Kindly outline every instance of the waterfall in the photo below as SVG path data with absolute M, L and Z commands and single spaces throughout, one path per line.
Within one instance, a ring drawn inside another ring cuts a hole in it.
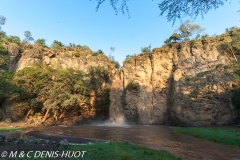
M 125 118 L 123 108 L 122 99 L 124 87 L 123 88 L 123 83 L 121 79 L 120 73 L 118 72 L 117 71 L 112 79 L 111 89 L 110 94 L 110 98 L 111 102 L 109 110 L 109 117 L 110 115 L 109 122 L 111 123 L 124 124 L 125 122 Z

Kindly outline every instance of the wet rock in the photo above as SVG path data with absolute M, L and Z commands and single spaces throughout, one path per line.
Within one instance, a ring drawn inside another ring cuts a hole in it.
M 34 140 L 30 139 L 29 142 L 30 144 L 34 144 L 36 142 Z
M 16 139 L 15 142 L 15 144 L 23 144 L 23 140 L 21 139 Z
M 64 146 L 69 145 L 69 141 L 68 143 L 67 139 L 64 139 L 60 141 L 59 144 Z
M 39 144 L 46 144 L 46 140 L 42 139 L 40 139 L 39 142 Z
M 4 142 L 5 138 L 5 136 L 4 135 L 0 135 L 0 142 Z
M 12 142 L 14 140 L 11 138 L 7 138 L 6 141 L 8 142 Z

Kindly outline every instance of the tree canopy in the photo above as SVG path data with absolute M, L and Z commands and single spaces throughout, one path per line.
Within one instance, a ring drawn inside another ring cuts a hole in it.
M 24 34 L 25 37 L 24 42 L 29 43 L 29 42 L 34 40 L 30 31 L 25 31 Z
M 199 15 L 203 17 L 208 11 L 219 8 L 221 6 L 226 2 L 230 0 L 180 0 L 160 0 L 160 3 L 158 3 L 158 6 L 160 10 L 160 16 L 162 16 L 166 14 L 168 21 L 173 21 L 173 24 L 176 20 L 177 19 L 181 19 L 187 16 L 189 16 L 195 19 Z M 117 15 L 120 10 L 123 14 L 127 13 L 129 17 L 129 9 L 127 3 L 130 0 L 109 0 L 110 4 L 114 10 Z M 106 1 L 107 0 L 96 0 L 97 2 L 96 10 L 97 12 L 99 8 L 102 3 Z M 120 2 L 120 5 L 117 4 Z M 139 2 L 134 2 L 137 3 Z
M 1 29 L 1 25 L 4 25 L 6 20 L 6 18 L 5 17 L 0 15 L 0 31 Z

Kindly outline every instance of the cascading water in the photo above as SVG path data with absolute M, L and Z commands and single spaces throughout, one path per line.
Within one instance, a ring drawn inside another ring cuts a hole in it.
M 112 80 L 110 95 L 111 102 L 109 112 L 110 119 L 109 117 L 109 123 L 110 123 L 118 125 L 124 125 L 126 123 L 124 114 L 123 109 L 122 99 L 123 93 L 123 83 L 121 79 L 120 73 L 118 72 L 117 71 Z M 119 96 L 120 95 L 122 96 Z

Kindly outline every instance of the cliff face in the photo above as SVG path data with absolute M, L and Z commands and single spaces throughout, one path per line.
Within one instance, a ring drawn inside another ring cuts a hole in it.
M 93 55 L 91 50 L 89 49 L 83 49 L 78 47 L 72 48 L 69 47 L 63 48 L 59 50 L 54 50 L 46 47 L 42 47 L 38 45 L 25 45 L 22 49 L 22 50 L 21 54 L 20 51 L 16 48 L 13 52 L 9 50 L 7 51 L 11 54 L 10 65 L 10 70 L 13 71 L 17 71 L 22 69 L 26 67 L 30 67 L 36 65 L 37 63 L 49 65 L 52 68 L 61 68 L 65 69 L 68 68 L 72 68 L 76 70 L 80 70 L 86 73 L 87 72 L 89 67 L 95 67 L 100 66 L 111 71 L 112 70 L 114 70 L 114 66 L 106 56 L 100 55 Z
M 156 48 L 151 52 L 132 57 L 121 69 L 117 79 L 121 79 L 121 85 L 118 80 L 121 89 L 117 90 L 112 87 L 111 94 L 111 100 L 114 99 L 115 103 L 111 104 L 110 110 L 122 107 L 124 115 L 127 121 L 139 124 L 158 124 L 171 123 L 179 125 L 192 125 L 196 126 L 216 124 L 222 125 L 232 123 L 235 115 L 234 108 L 231 103 L 231 94 L 230 89 L 232 84 L 231 80 L 232 76 L 230 72 L 223 72 L 233 58 L 223 47 L 224 43 L 231 41 L 231 37 L 218 37 L 216 38 L 208 38 L 191 44 L 187 43 L 172 43 L 171 46 L 167 46 L 160 48 Z M 116 85 L 115 80 L 112 82 Z M 116 102 L 117 100 L 122 102 Z
M 115 71 L 115 67 L 108 57 L 98 52 L 94 53 L 89 49 L 85 47 L 66 47 L 56 50 L 50 48 L 37 45 L 25 44 L 5 43 L 4 45 L 10 59 L 9 68 L 10 71 L 15 71 L 17 72 L 8 76 L 9 72 L 3 70 L 0 74 L 0 81 L 7 85 L 0 85 L 1 90 L 0 97 L 0 120 L 18 121 L 25 118 L 32 123 L 40 123 L 43 119 L 45 112 L 47 119 L 43 120 L 48 123 L 71 124 L 84 123 L 89 120 L 96 118 L 107 118 L 110 100 L 109 99 L 109 90 L 110 84 L 109 78 L 112 72 Z M 14 97 L 14 93 L 19 96 Z M 48 105 L 52 103 L 54 105 Z M 41 75 L 46 75 L 42 77 Z M 73 106 L 69 108 L 73 104 Z

